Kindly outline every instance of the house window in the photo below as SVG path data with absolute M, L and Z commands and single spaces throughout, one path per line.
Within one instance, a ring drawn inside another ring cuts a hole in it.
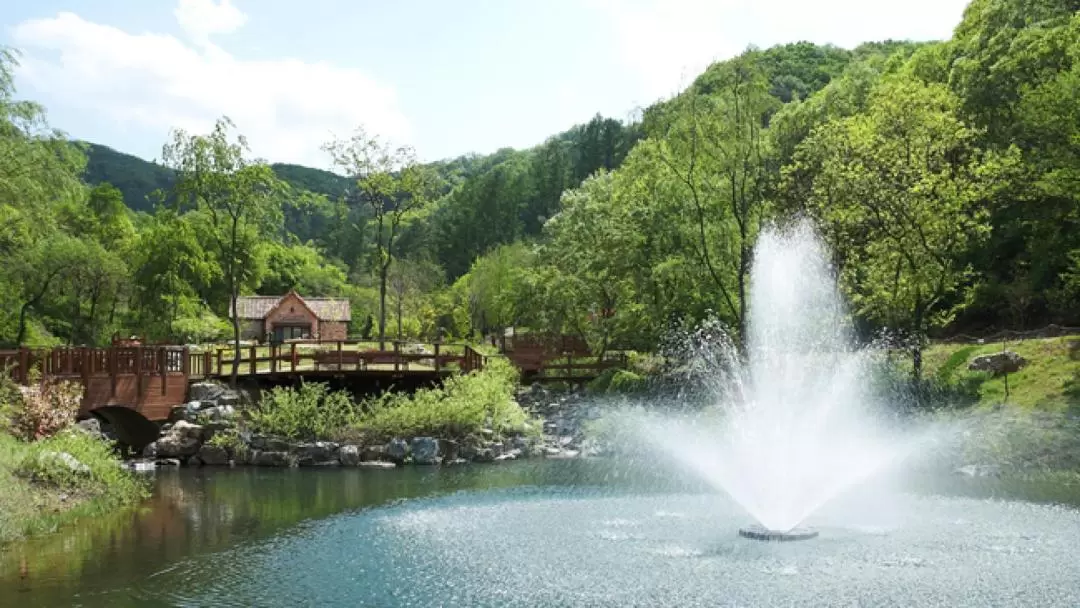
M 296 325 L 279 325 L 274 327 L 274 337 L 277 342 L 283 342 L 287 340 L 301 339 L 311 335 L 311 324 Z

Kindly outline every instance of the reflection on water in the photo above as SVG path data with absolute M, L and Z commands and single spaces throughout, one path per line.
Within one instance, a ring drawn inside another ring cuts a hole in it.
M 214 562 L 213 554 L 264 547 L 302 528 L 301 522 L 323 519 L 342 512 L 384 505 L 395 501 L 468 490 L 530 486 L 600 486 L 614 493 L 670 492 L 701 493 L 706 488 L 693 479 L 626 463 L 575 461 L 537 461 L 508 464 L 438 468 L 414 467 L 387 471 L 351 470 L 278 470 L 258 469 L 165 471 L 158 473 L 154 496 L 141 507 L 85 521 L 53 535 L 4 549 L 0 556 L 0 606 L 118 606 L 147 604 L 133 599 L 132 590 L 154 588 L 155 582 L 175 579 L 168 574 L 181 563 Z M 1010 486 L 987 482 L 958 486 L 958 479 L 949 479 L 947 488 L 983 497 L 1026 497 L 1035 501 L 1080 503 L 1076 488 L 1030 485 Z M 217 570 L 188 568 L 184 584 L 192 588 L 213 586 Z M 612 533 L 634 532 L 611 525 Z

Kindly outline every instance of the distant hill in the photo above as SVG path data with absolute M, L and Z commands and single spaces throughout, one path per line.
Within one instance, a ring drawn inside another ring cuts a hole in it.
M 151 194 L 157 189 L 168 190 L 173 186 L 174 174 L 172 170 L 159 164 L 145 160 L 136 156 L 120 152 L 103 145 L 85 142 L 88 161 L 84 178 L 91 186 L 109 182 L 122 192 L 126 206 L 136 211 L 152 212 L 154 204 Z M 277 163 L 271 165 L 277 176 L 294 188 L 314 192 L 335 199 L 343 194 L 349 183 L 349 179 L 324 170 L 291 164 Z
M 168 190 L 172 186 L 174 179 L 173 171 L 165 167 L 99 144 L 86 143 L 87 165 L 84 177 L 87 183 L 93 186 L 106 182 L 110 183 L 121 191 L 128 207 L 136 211 L 152 212 L 154 204 L 150 195 L 157 189 Z

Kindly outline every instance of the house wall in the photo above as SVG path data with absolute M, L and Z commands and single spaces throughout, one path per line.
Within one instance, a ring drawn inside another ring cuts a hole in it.
M 282 325 L 301 325 L 310 324 L 312 337 L 320 332 L 320 324 L 318 318 L 294 295 L 289 293 L 265 319 L 265 333 L 273 333 L 275 327 Z
M 325 341 L 347 340 L 347 323 L 343 322 L 328 321 L 324 321 L 319 323 L 319 339 Z
M 240 319 L 241 340 L 259 340 L 263 339 L 265 335 L 263 320 L 248 320 Z

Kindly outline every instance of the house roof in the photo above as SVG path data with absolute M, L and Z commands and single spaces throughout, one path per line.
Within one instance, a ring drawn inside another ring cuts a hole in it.
M 320 321 L 333 321 L 346 322 L 351 320 L 351 307 L 348 299 L 334 298 L 304 298 L 298 296 L 316 315 Z M 237 318 L 242 319 L 264 319 L 278 304 L 286 296 L 240 296 L 237 301 Z

